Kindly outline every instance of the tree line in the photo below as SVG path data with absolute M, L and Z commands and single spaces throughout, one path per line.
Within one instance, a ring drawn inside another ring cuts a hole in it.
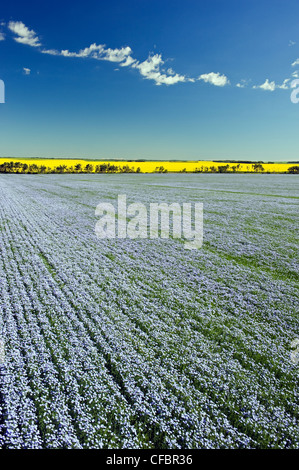
M 116 165 L 108 163 L 103 163 L 94 165 L 90 163 L 83 165 L 79 163 L 73 166 L 62 165 L 58 165 L 52 168 L 44 165 L 30 164 L 24 163 L 17 161 L 11 161 L 0 164 L 0 173 L 34 174 L 42 174 L 83 173 L 142 173 L 141 168 L 127 165 Z M 205 166 L 197 167 L 191 172 L 196 173 L 229 173 L 244 172 L 240 164 L 235 165 L 231 165 Z M 266 172 L 263 166 L 259 161 L 255 163 L 247 166 L 245 172 L 262 173 Z M 299 166 L 294 165 L 288 168 L 286 173 L 293 174 L 299 174 Z M 169 171 L 162 166 L 157 166 L 154 171 L 154 173 L 166 173 Z M 188 169 L 184 168 L 178 172 L 181 173 L 186 173 Z
M 56 166 L 52 168 L 44 165 L 30 164 L 19 162 L 10 161 L 0 164 L 0 173 L 16 173 L 21 174 L 54 173 L 58 174 L 63 173 L 140 173 L 141 171 L 140 167 L 130 167 L 129 165 L 119 166 L 113 164 L 105 163 L 96 165 L 90 164 L 83 165 L 79 163 L 73 166 L 61 165 Z

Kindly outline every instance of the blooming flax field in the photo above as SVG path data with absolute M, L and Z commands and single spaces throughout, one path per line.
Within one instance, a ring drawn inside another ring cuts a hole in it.
M 0 444 L 2 448 L 175 448 L 299 448 L 298 362 L 290 343 L 299 337 L 298 318 L 298 176 L 288 175 L 8 175 L 0 175 Z M 116 202 L 118 194 L 126 194 L 129 202 L 204 202 L 204 243 L 200 250 L 186 250 L 181 239 L 101 240 L 95 236 L 95 208 L 100 201 Z

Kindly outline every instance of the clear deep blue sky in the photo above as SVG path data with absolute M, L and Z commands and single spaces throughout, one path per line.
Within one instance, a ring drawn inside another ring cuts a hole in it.
M 280 161 L 299 160 L 299 105 L 291 102 L 291 83 L 299 74 L 299 23 L 299 0 L 154 0 L 16 1 L 12 0 L 1 5 L 0 20 L 0 77 L 5 83 L 5 103 L 0 105 L 0 157 L 53 157 L 133 159 L 180 159 L 184 160 L 221 159 Z

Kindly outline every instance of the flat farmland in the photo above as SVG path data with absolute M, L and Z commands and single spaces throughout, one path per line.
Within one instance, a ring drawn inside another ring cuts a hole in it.
M 299 338 L 298 305 L 298 176 L 262 174 L 128 174 L 28 175 L 4 174 L 0 179 L 0 447 L 9 449 L 34 448 L 184 449 L 249 448 L 299 448 L 298 354 L 294 341 Z M 204 232 L 202 249 L 186 250 L 181 239 L 98 239 L 95 233 L 95 208 L 101 202 L 117 203 L 117 196 L 125 194 L 129 203 L 203 203 Z

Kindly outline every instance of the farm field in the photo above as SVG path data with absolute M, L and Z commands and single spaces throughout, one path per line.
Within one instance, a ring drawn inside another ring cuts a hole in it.
M 211 174 L 100 174 L 26 175 L 4 174 L 0 179 L 0 448 L 51 448 L 136 448 L 140 449 L 299 448 L 299 429 L 298 362 L 293 359 L 291 343 L 299 336 L 298 311 L 298 179 L 297 175 Z M 202 249 L 186 250 L 180 239 L 122 239 L 100 240 L 95 236 L 96 205 L 104 201 L 116 204 L 118 194 L 126 194 L 128 202 L 140 202 L 147 205 L 151 202 L 202 202 L 204 215 L 204 239 Z

